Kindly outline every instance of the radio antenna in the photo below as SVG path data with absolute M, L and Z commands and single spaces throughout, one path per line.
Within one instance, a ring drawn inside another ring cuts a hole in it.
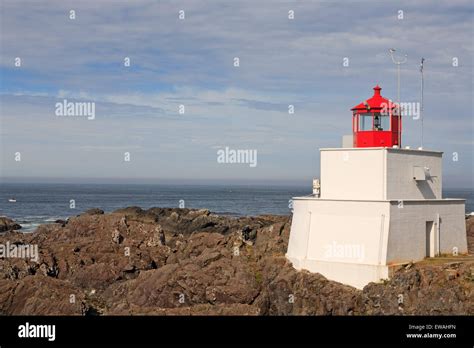
M 390 48 L 389 50 L 393 63 L 397 65 L 397 88 L 398 110 L 398 145 L 401 149 L 401 120 L 402 114 L 400 102 L 400 65 L 406 62 L 407 60 L 407 55 L 401 56 L 403 57 L 398 57 L 398 59 L 395 58 L 394 53 L 397 51 L 393 48 Z
M 423 73 L 424 63 L 425 60 L 422 56 L 420 65 L 421 79 L 421 104 L 420 108 L 421 128 L 421 148 L 423 149 L 424 138 L 423 119 L 423 111 L 424 91 L 424 77 Z

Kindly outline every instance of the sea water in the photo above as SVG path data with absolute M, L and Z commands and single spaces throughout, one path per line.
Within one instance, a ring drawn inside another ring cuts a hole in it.
M 0 188 L 0 215 L 10 217 L 23 226 L 22 231 L 28 232 L 34 230 L 38 225 L 77 215 L 90 208 L 99 208 L 107 212 L 131 206 L 138 206 L 144 209 L 155 207 L 165 207 L 206 208 L 217 214 L 236 216 L 254 216 L 264 214 L 287 215 L 291 214 L 291 198 L 297 196 L 303 196 L 311 193 L 311 186 L 271 186 L 237 185 L 226 186 L 222 185 L 162 185 L 140 184 L 9 184 L 1 183 Z M 457 189 L 443 191 L 444 197 L 466 199 L 466 212 L 474 212 L 474 189 Z M 13 197 L 17 202 L 8 202 Z

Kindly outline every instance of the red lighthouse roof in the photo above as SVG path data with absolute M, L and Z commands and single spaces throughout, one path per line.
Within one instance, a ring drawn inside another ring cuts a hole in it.
M 382 88 L 378 85 L 377 85 L 373 88 L 374 92 L 374 95 L 370 98 L 363 102 L 357 105 L 351 109 L 352 111 L 361 110 L 369 110 L 387 108 L 389 107 L 389 104 L 393 109 L 396 105 L 389 100 L 383 97 L 382 97 L 380 92 Z
M 374 92 L 373 96 L 365 101 L 357 105 L 351 109 L 353 114 L 353 147 L 387 147 L 400 146 L 401 142 L 401 118 L 397 112 L 398 106 L 380 95 L 381 87 L 377 85 L 373 88 Z

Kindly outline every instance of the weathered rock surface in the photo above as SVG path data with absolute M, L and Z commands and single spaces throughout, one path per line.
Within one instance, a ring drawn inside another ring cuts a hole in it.
M 0 245 L 7 242 L 25 245 L 38 245 L 39 257 L 38 262 L 17 258 L 0 259 L 0 314 L 9 315 L 130 315 L 293 315 L 474 314 L 474 261 L 422 263 L 399 268 L 389 281 L 379 284 L 371 283 L 361 290 L 325 279 L 322 275 L 296 271 L 284 257 L 292 218 L 285 216 L 266 216 L 233 218 L 215 215 L 206 210 L 155 208 L 144 210 L 137 207 L 130 207 L 107 214 L 98 209 L 90 210 L 65 222 L 39 226 L 36 232 L 29 234 L 8 232 L 0 236 Z M 474 222 L 472 218 L 467 221 L 470 251 L 473 252 Z
M 21 229 L 21 225 L 17 224 L 16 222 L 9 218 L 0 216 L 0 232 L 10 231 L 17 230 Z
M 474 255 L 474 216 L 470 216 L 467 220 L 466 218 L 466 227 L 467 237 L 468 249 L 472 255 L 473 253 Z

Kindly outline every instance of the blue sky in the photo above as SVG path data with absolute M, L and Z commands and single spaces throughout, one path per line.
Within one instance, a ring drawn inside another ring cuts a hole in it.
M 102 181 L 125 180 L 132 182 L 150 181 L 255 183 L 276 182 L 308 184 L 319 172 L 319 147 L 340 147 L 341 136 L 351 132 L 350 108 L 372 95 L 372 87 L 379 83 L 385 97 L 396 99 L 396 72 L 387 48 L 394 47 L 409 56 L 402 68 L 402 101 L 419 102 L 419 59 L 425 56 L 425 148 L 444 151 L 444 184 L 450 187 L 473 187 L 473 8 L 472 1 L 347 1 L 104 1 L 63 1 L 33 2 L 4 0 L 1 6 L 1 121 L 1 175 L 4 180 L 37 180 Z M 55 115 L 55 103 L 66 98 L 70 101 L 96 102 L 96 119 L 60 118 Z M 244 164 L 219 164 L 216 151 L 227 146 L 236 149 L 254 149 L 258 151 L 258 165 L 254 168 Z M 405 122 L 404 145 L 420 146 L 420 121 L 407 118 Z M 233 67 L 233 57 L 240 57 L 240 68 Z M 16 56 L 22 59 L 22 67 L 13 66 Z M 131 67 L 123 67 L 124 57 L 130 57 Z M 124 152 L 131 152 L 131 162 L 124 162 Z M 69 10 L 76 10 L 76 20 L 69 19 Z M 295 105 L 295 114 L 288 114 L 288 104 Z M 178 19 L 179 10 L 185 10 L 185 20 Z M 287 19 L 289 9 L 295 12 L 294 20 Z M 185 114 L 177 113 L 180 104 L 185 105 Z M 349 58 L 349 67 L 342 67 L 344 57 Z M 21 152 L 21 162 L 15 161 L 15 152 Z M 456 56 L 460 64 L 456 67 L 451 63 Z M 458 154 L 458 161 L 452 161 L 454 151 Z M 404 19 L 397 18 L 401 9 Z

